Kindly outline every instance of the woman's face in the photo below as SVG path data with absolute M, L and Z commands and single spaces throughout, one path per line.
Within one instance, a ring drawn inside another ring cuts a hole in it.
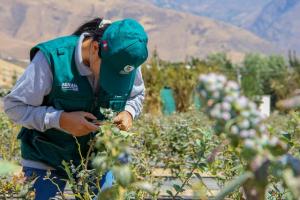
M 100 69 L 101 60 L 98 55 L 98 51 L 101 49 L 99 49 L 99 45 L 97 41 L 91 41 L 89 52 L 89 60 L 90 68 L 92 71 L 95 77 L 99 77 Z

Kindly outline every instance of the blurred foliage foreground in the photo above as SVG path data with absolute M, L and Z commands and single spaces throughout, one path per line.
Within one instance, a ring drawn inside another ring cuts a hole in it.
M 245 191 L 241 189 L 244 182 L 256 176 L 246 172 L 259 166 L 265 160 L 256 160 L 257 166 L 250 166 L 251 162 L 257 154 L 252 152 L 251 148 L 254 143 L 248 142 L 249 149 L 244 149 L 243 144 L 236 141 L 243 141 L 216 131 L 214 125 L 218 120 L 207 118 L 203 112 L 195 111 L 163 117 L 155 117 L 151 115 L 145 115 L 136 122 L 134 130 L 130 133 L 119 131 L 109 121 L 101 129 L 93 144 L 99 153 L 90 155 L 90 158 L 83 158 L 81 166 L 75 167 L 70 163 L 64 163 L 69 176 L 69 186 L 78 199 L 91 199 L 98 196 L 92 192 L 92 187 L 99 187 L 96 183 L 107 169 L 112 169 L 116 177 L 115 187 L 100 192 L 99 199 L 142 199 L 147 198 L 158 199 L 160 188 L 163 184 L 162 180 L 156 177 L 154 171 L 158 168 L 169 169 L 172 176 L 181 180 L 179 184 L 174 184 L 173 189 L 166 191 L 170 199 L 178 199 L 187 187 L 193 190 L 196 199 L 206 199 L 212 196 L 212 192 L 201 180 L 201 174 L 209 174 L 217 180 L 220 186 L 226 190 L 217 198 L 221 199 L 226 196 L 232 199 L 240 199 L 245 195 Z M 13 162 L 5 163 L 1 162 L 0 199 L 7 199 L 19 197 L 27 199 L 34 199 L 34 193 L 31 187 L 35 180 L 25 180 L 18 165 L 20 159 L 19 148 L 16 138 L 18 128 L 9 121 L 5 115 L 1 114 L 1 124 L 0 128 L 1 140 L 1 158 Z M 258 182 L 265 191 L 264 198 L 269 199 L 298 199 L 299 182 L 292 170 L 283 171 L 278 169 L 285 168 L 282 163 L 278 162 L 279 167 L 273 164 L 267 171 L 263 171 L 260 177 L 267 177 L 264 182 Z M 286 151 L 295 158 L 300 158 L 300 130 L 299 126 L 300 120 L 300 114 L 296 112 L 283 115 L 274 113 L 265 123 L 272 136 L 286 140 Z M 86 169 L 87 159 L 91 160 L 95 170 Z M 56 199 L 68 199 L 68 195 L 61 192 Z M 198 182 L 191 185 L 190 181 L 193 177 L 197 177 Z M 129 156 L 130 163 L 121 161 Z M 284 177 L 289 181 L 284 181 L 278 177 Z M 80 179 L 74 180 L 74 173 Z M 238 182 L 228 183 L 233 180 Z M 89 184 L 92 180 L 94 185 Z

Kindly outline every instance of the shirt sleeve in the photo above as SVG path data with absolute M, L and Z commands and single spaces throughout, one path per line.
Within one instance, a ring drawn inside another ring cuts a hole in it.
M 136 118 L 141 112 L 143 107 L 143 103 L 145 96 L 145 89 L 144 82 L 142 76 L 141 67 L 139 67 L 136 75 L 134 85 L 129 98 L 126 103 L 125 110 L 129 112 L 132 116 L 134 118 Z
M 59 124 L 59 120 L 62 110 L 57 110 L 53 107 L 41 106 L 43 102 L 44 97 L 50 93 L 52 87 L 53 77 L 50 67 L 43 53 L 39 51 L 35 56 L 31 63 L 29 64 L 24 73 L 18 80 L 15 85 L 12 89 L 10 93 L 4 98 L 4 110 L 7 115 L 15 122 L 27 128 L 31 129 L 35 129 L 43 132 L 48 129 L 53 128 L 60 128 Z

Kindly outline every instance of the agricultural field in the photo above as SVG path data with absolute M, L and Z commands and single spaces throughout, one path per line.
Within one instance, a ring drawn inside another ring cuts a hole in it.
M 300 199 L 300 113 L 297 108 L 287 110 L 280 102 L 293 95 L 293 91 L 299 87 L 300 65 L 296 58 L 290 57 L 288 64 L 281 56 L 264 57 L 253 54 L 246 56 L 242 66 L 233 65 L 222 53 L 211 56 L 204 60 L 193 59 L 186 63 L 167 63 L 154 56 L 148 64 L 143 67 L 143 74 L 147 92 L 143 114 L 135 123 L 133 128 L 128 132 L 121 131 L 110 121 L 114 114 L 109 110 L 101 110 L 107 117 L 106 122 L 99 127 L 99 131 L 94 140 L 90 142 L 91 150 L 87 157 L 82 157 L 81 165 L 76 167 L 71 163 L 64 162 L 65 169 L 68 176 L 68 192 L 58 194 L 57 199 L 74 199 L 75 195 L 79 199 L 114 199 L 118 200 L 131 199 L 256 199 Z M 15 198 L 34 199 L 34 192 L 31 188 L 35 179 L 25 181 L 19 166 L 20 158 L 20 150 L 17 135 L 20 128 L 8 119 L 2 111 L 0 115 L 0 156 L 1 160 L 0 199 L 11 199 Z M 165 114 L 160 92 L 163 87 L 171 88 L 174 94 L 175 112 Z M 91 184 L 99 181 L 104 173 L 111 169 L 115 177 L 115 183 L 113 187 L 95 194 L 93 187 L 99 188 L 99 184 Z M 259 96 L 265 94 L 271 95 L 272 113 L 270 117 L 264 119 L 258 110 Z M 195 105 L 195 97 L 200 99 L 200 106 Z

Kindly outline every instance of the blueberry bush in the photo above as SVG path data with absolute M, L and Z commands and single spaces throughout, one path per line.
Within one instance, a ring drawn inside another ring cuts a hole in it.
M 297 188 L 299 189 L 299 184 L 296 184 L 296 180 L 299 180 L 300 174 L 300 160 L 290 154 L 289 151 L 287 135 L 276 135 L 272 134 L 272 129 L 267 129 L 263 122 L 264 117 L 260 113 L 255 103 L 251 102 L 247 97 L 243 96 L 237 83 L 228 80 L 222 75 L 212 74 L 200 75 L 199 82 L 198 91 L 205 105 L 208 116 L 215 120 L 215 130 L 218 135 L 224 134 L 227 141 L 232 146 L 242 168 L 241 175 L 225 186 L 223 190 L 215 199 L 222 199 L 231 192 L 237 188 L 242 187 L 244 196 L 248 199 L 265 199 L 269 184 L 275 184 L 275 188 L 277 183 L 282 183 L 282 187 L 289 189 L 289 198 L 299 198 Z M 298 126 L 299 120 L 295 119 L 297 121 L 295 130 Z M 291 185 L 289 178 L 294 181 Z

